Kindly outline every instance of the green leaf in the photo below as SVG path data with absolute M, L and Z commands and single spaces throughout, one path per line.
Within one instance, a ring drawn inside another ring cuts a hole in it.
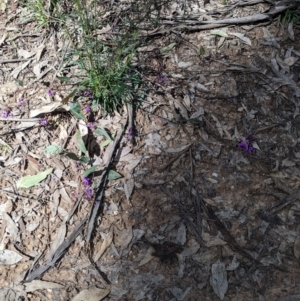
M 82 138 L 81 133 L 79 130 L 77 130 L 75 136 L 75 137 L 77 144 L 78 149 L 82 152 L 82 153 L 87 154 L 87 150 L 85 146 L 84 142 Z
M 86 170 L 82 173 L 82 176 L 83 178 L 88 176 L 89 175 L 97 169 L 97 165 L 96 165 L 94 166 L 93 166 L 90 168 Z
M 96 112 L 99 107 L 99 101 L 96 99 L 95 98 L 92 102 L 92 104 L 91 108 L 93 112 Z
M 80 161 L 80 158 L 75 154 L 71 152 L 67 152 L 69 153 L 64 154 L 71 159 L 76 161 Z
M 122 177 L 120 174 L 115 171 L 111 170 L 110 170 L 108 174 L 108 180 L 115 180 Z
M 62 147 L 58 145 L 50 145 L 45 148 L 45 152 L 48 154 L 53 154 L 53 153 L 57 154 L 61 152 L 62 151 Z
M 13 79 L 21 86 L 25 85 L 24 84 L 23 81 L 20 80 L 16 78 Z
M 80 162 L 84 163 L 85 164 L 89 163 L 90 160 L 89 157 L 83 156 L 80 158 Z
M 64 98 L 63 98 L 61 102 L 64 104 L 68 103 L 71 98 L 76 94 L 77 90 L 76 88 L 75 90 L 74 90 L 70 93 Z
M 71 113 L 73 114 L 75 118 L 80 119 L 78 120 L 84 119 L 84 116 L 81 112 L 81 108 L 79 104 L 77 103 L 70 103 L 69 105 Z
M 187 122 L 192 124 L 197 125 L 204 126 L 204 122 L 200 120 L 195 118 L 190 118 L 192 119 L 188 119 Z
M 113 141 L 109 139 L 108 139 L 106 140 L 105 141 L 100 143 L 100 149 L 102 149 L 102 150 Z
M 28 188 L 33 186 L 37 184 L 46 178 L 53 170 L 53 168 L 50 168 L 41 173 L 31 176 L 26 176 L 20 179 L 17 183 L 17 188 Z
M 112 139 L 108 133 L 107 133 L 105 129 L 101 127 L 97 127 L 95 131 L 94 132 L 95 134 L 100 135 L 104 137 L 109 140 L 113 140 Z
M 201 56 L 205 54 L 205 51 L 204 47 L 201 46 L 199 52 Z
M 228 35 L 225 31 L 217 29 L 216 30 L 212 30 L 209 32 L 213 35 L 216 35 L 224 37 L 228 37 Z
M 57 79 L 58 79 L 62 82 L 71 82 L 71 79 L 70 78 L 65 76 L 61 77 L 58 77 L 57 75 Z
M 163 55 L 168 53 L 172 48 L 175 48 L 173 47 L 177 44 L 176 43 L 172 43 L 166 46 L 161 48 L 160 51 L 162 55 L 163 53 Z

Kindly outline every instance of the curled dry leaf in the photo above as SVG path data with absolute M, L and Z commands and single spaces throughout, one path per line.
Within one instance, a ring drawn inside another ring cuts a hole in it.
M 20 64 L 22 65 L 20 65 L 12 71 L 11 75 L 13 78 L 17 78 L 20 72 L 26 68 L 29 64 L 31 61 L 31 59 L 30 59 L 26 62 Z
M 215 264 L 212 264 L 211 273 L 211 284 L 213 288 L 215 294 L 222 300 L 223 300 L 228 288 L 227 275 L 227 274 L 224 263 L 222 263 L 218 260 Z
M 148 147 L 149 149 L 149 153 L 153 154 L 157 154 L 157 155 L 161 153 L 161 148 L 162 146 L 160 142 L 161 138 L 161 136 L 157 133 L 150 133 L 149 135 L 148 133 L 146 140 L 145 138 L 145 143 Z
M 51 260 L 52 256 L 55 254 L 57 249 L 61 244 L 63 242 L 66 235 L 66 224 L 64 221 L 63 223 L 58 230 L 53 241 L 51 245 L 50 251 L 48 257 L 49 260 Z
M 223 136 L 223 129 L 221 124 L 217 117 L 215 115 L 211 114 L 212 117 L 216 123 L 216 126 L 219 133 L 222 138 Z
M 107 235 L 103 242 L 102 243 L 100 249 L 96 254 L 94 260 L 97 264 L 97 262 L 102 256 L 106 250 L 111 244 L 113 239 L 113 231 L 110 231 Z
M 72 299 L 72 301 L 99 301 L 105 298 L 110 292 L 108 289 L 101 289 L 94 287 L 91 288 L 83 290 Z
M 132 230 L 131 226 L 130 228 L 125 229 L 121 231 L 118 234 L 115 239 L 114 242 L 116 246 L 117 247 L 121 247 L 123 249 L 127 248 L 127 247 L 131 241 L 133 236 Z
M 148 263 L 154 256 L 152 255 L 153 253 L 154 248 L 153 247 L 149 247 L 147 250 L 146 254 L 144 256 L 140 262 L 139 261 L 138 267 L 142 266 Z
M 23 257 L 17 253 L 13 251 L 9 250 L 5 249 L 7 250 L 0 250 L 0 264 L 7 265 L 12 265 L 17 263 L 22 260 Z
M 32 292 L 41 289 L 59 289 L 64 288 L 64 286 L 60 284 L 53 282 L 38 280 L 34 280 L 30 282 L 24 284 L 25 290 L 27 292 Z
M 294 254 L 297 260 L 299 261 L 300 255 L 300 236 L 297 236 L 297 237 L 294 243 Z
M 129 200 L 134 188 L 134 179 L 130 178 L 132 179 L 126 179 L 124 183 L 124 189 L 127 201 L 128 200 Z
M 237 37 L 241 40 L 246 44 L 250 46 L 251 46 L 251 40 L 248 38 L 243 35 L 245 34 L 239 33 L 229 33 L 229 34 Z

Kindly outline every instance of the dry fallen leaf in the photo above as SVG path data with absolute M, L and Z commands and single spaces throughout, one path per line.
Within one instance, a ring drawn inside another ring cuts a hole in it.
M 72 299 L 71 301 L 99 301 L 105 298 L 110 292 L 109 290 L 105 289 L 101 289 L 94 287 L 92 288 L 91 288 L 83 290 Z
M 26 293 L 27 292 L 31 292 L 42 289 L 59 289 L 64 288 L 64 286 L 60 284 L 53 282 L 38 280 L 34 280 L 30 282 L 24 284 Z
M 52 256 L 56 253 L 57 249 L 61 244 L 63 242 L 66 235 L 66 224 L 64 221 L 58 230 L 53 241 L 51 245 L 50 251 L 48 255 L 48 259 L 51 260 Z
M 0 250 L 0 264 L 7 265 L 12 265 L 17 263 L 22 260 L 23 257 L 17 253 L 13 251 L 9 250 L 5 249 L 7 250 Z
M 294 254 L 297 260 L 299 260 L 300 256 L 300 236 L 297 236 L 297 237 L 294 243 Z
M 211 278 L 210 280 L 215 294 L 222 300 L 223 300 L 228 288 L 227 275 L 227 274 L 224 263 L 222 263 L 218 260 L 215 264 L 212 264 L 211 273 Z
M 106 250 L 111 244 L 113 239 L 113 231 L 110 231 L 107 235 L 103 242 L 102 243 L 100 249 L 96 254 L 94 258 L 95 263 L 97 263 L 97 262 L 102 256 Z

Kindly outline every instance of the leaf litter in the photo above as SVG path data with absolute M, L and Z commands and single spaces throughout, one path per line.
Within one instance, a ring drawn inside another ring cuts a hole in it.
M 3 300 L 15 300 L 20 295 L 31 300 L 40 300 L 39 289 L 50 299 L 67 300 L 80 300 L 88 298 L 114 300 L 127 297 L 131 300 L 194 300 L 234 298 L 247 300 L 250 291 L 259 300 L 283 300 L 299 294 L 292 275 L 297 273 L 299 256 L 298 214 L 299 156 L 297 129 L 299 88 L 296 75 L 299 65 L 299 45 L 295 39 L 298 27 L 290 25 L 280 30 L 272 23 L 261 28 L 254 21 L 269 21 L 275 14 L 288 8 L 288 4 L 276 5 L 268 13 L 269 3 L 257 5 L 249 0 L 234 6 L 229 0 L 225 7 L 212 0 L 199 9 L 191 5 L 191 10 L 199 17 L 183 24 L 179 29 L 186 32 L 181 44 L 172 28 L 183 16 L 182 7 L 177 5 L 166 8 L 166 12 L 177 16 L 147 35 L 156 35 L 151 48 L 139 52 L 143 61 L 148 63 L 147 56 L 155 48 L 163 59 L 164 81 L 157 82 L 158 74 L 150 83 L 153 88 L 141 106 L 133 123 L 136 145 L 127 145 L 128 140 L 121 138 L 125 130 L 120 130 L 120 118 L 103 117 L 99 120 L 92 138 L 88 123 L 71 125 L 71 120 L 65 117 L 71 106 L 66 104 L 74 99 L 74 94 L 52 80 L 54 47 L 40 40 L 32 43 L 31 37 L 25 37 L 27 44 L 17 38 L 19 62 L 10 58 L 4 63 L 9 75 L 29 85 L 16 91 L 12 81 L 5 91 L 1 89 L 1 111 L 9 107 L 19 120 L 1 119 L 1 195 L 1 205 L 5 205 L 1 215 L 1 283 Z M 99 185 L 95 183 L 96 202 L 80 200 L 81 174 L 98 180 Z M 63 155 L 63 151 L 72 153 L 83 162 L 93 151 L 98 163 L 86 174 L 80 165 Z M 24 116 L 30 118 L 47 116 L 54 128 L 37 127 L 40 121 L 20 122 Z M 56 85 L 55 102 L 46 95 L 49 88 L 42 83 L 48 81 Z M 31 177 L 38 174 L 29 164 L 43 170 L 51 169 L 51 175 L 36 179 Z M 30 176 L 28 189 L 18 189 L 17 181 L 25 176 Z M 31 101 L 27 108 L 19 107 L 16 101 L 21 96 Z M 8 51 L 11 42 L 4 34 L 0 44 Z M 160 257 L 166 253 L 175 260 L 162 264 Z M 103 136 L 107 141 L 102 148 L 104 154 L 97 152 L 97 145 L 103 142 Z M 85 117 L 73 108 L 72 114 L 81 120 Z M 59 115 L 64 117 L 56 128 L 54 118 Z M 111 169 L 115 176 L 109 177 L 109 163 L 116 169 Z M 91 252 L 96 266 L 85 256 Z M 102 29 L 101 35 L 108 35 L 110 27 Z M 242 25 L 226 30 L 228 24 Z M 117 153 L 117 141 L 124 151 Z M 33 72 L 35 79 L 31 79 L 28 68 Z M 30 43 L 41 47 L 27 48 Z M 93 248 L 89 247 L 88 240 L 93 240 Z M 96 288 L 94 279 L 103 286 Z M 199 56 L 200 47 L 206 51 Z M 213 28 L 215 36 L 210 35 Z

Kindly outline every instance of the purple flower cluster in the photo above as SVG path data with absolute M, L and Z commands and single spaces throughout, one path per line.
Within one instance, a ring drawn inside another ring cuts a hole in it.
M 94 123 L 92 122 L 91 121 L 88 125 L 88 128 L 91 130 L 93 130 L 95 127 Z
M 88 177 L 84 177 L 82 181 L 84 186 L 84 192 L 85 198 L 89 200 L 90 199 L 92 198 L 93 194 L 93 190 L 91 186 L 91 182 L 89 178 Z
M 2 118 L 13 117 L 13 114 L 10 112 L 6 110 L 3 110 L 1 114 L 1 116 Z
M 47 119 L 44 117 L 41 121 L 41 125 L 46 126 L 48 123 Z
M 129 140 L 133 139 L 132 138 L 133 133 L 133 129 L 131 128 L 129 128 L 128 133 L 127 131 L 126 138 Z
M 246 136 L 244 140 L 243 140 L 238 143 L 238 147 L 241 151 L 246 152 L 249 154 L 253 154 L 254 153 L 254 149 L 253 145 L 254 139 L 251 135 L 247 136 Z
M 49 91 L 47 92 L 50 97 L 53 97 L 55 93 L 54 91 L 50 89 L 51 90 L 47 90 Z

